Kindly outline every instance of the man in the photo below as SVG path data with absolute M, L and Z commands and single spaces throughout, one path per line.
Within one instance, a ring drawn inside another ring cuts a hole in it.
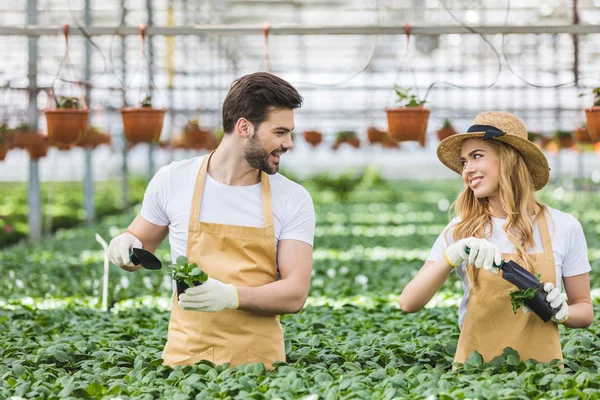
M 183 254 L 210 276 L 202 285 L 187 289 L 178 299 L 175 294 L 163 360 L 166 365 L 189 365 L 205 359 L 218 364 L 229 362 L 232 366 L 253 362 L 262 362 L 270 369 L 274 361 L 285 361 L 284 341 L 279 315 L 300 312 L 307 297 L 312 269 L 312 249 L 315 225 L 315 215 L 311 197 L 303 187 L 278 174 L 280 158 L 287 150 L 293 148 L 291 133 L 294 128 L 294 110 L 302 105 L 302 97 L 289 83 L 269 73 L 253 73 L 234 82 L 223 104 L 222 116 L 225 135 L 219 147 L 210 155 L 172 163 L 160 169 L 148 185 L 141 210 L 125 233 L 114 238 L 109 245 L 109 255 L 112 262 L 131 272 L 139 269 L 129 261 L 130 249 L 137 246 L 153 252 L 169 233 L 172 260 Z

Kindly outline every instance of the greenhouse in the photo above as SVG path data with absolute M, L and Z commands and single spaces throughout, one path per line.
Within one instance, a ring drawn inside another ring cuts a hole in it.
M 0 10 L 0 235 L 0 399 L 600 399 L 600 1 L 366 0 L 4 0 Z

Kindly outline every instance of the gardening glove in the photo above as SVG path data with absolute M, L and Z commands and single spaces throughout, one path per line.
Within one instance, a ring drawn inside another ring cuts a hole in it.
M 456 266 L 464 261 L 468 264 L 472 264 L 479 268 L 483 268 L 488 272 L 497 273 L 499 269 L 496 266 L 501 264 L 502 258 L 502 254 L 499 248 L 495 245 L 484 239 L 471 237 L 460 240 L 447 248 L 445 254 L 446 258 L 450 265 Z M 467 246 L 470 250 L 468 255 L 466 251 Z
M 130 260 L 129 256 L 132 248 L 142 248 L 142 244 L 140 240 L 130 233 L 126 232 L 117 236 L 111 240 L 108 250 L 108 257 L 111 262 L 125 270 L 130 271 L 135 271 L 141 268 L 141 265 L 134 265 Z
M 230 309 L 237 309 L 239 306 L 239 294 L 237 288 L 231 284 L 226 284 L 218 280 L 209 277 L 208 280 L 200 285 L 188 288 L 184 293 L 179 296 L 179 307 L 185 310 L 189 310 L 205 312 L 217 312 L 227 308 Z
M 543 289 L 547 294 L 546 299 L 552 308 L 559 308 L 559 311 L 552 317 L 552 321 L 558 324 L 562 324 L 568 319 L 569 315 L 568 309 L 568 305 L 566 301 L 566 295 L 561 293 L 559 289 L 554 287 L 552 283 L 549 282 L 544 284 Z

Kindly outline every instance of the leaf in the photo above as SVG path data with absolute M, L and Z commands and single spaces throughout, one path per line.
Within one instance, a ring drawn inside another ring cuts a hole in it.
M 97 396 L 101 395 L 105 393 L 107 389 L 100 383 L 96 381 L 94 381 L 89 385 L 87 389 L 87 393 L 91 396 Z
M 482 366 L 484 361 L 482 355 L 478 352 L 474 350 L 470 354 L 465 364 L 467 364 L 474 367 L 480 367 Z
M 183 256 L 178 256 L 176 260 L 176 264 L 185 266 L 186 265 L 190 262 L 189 261 L 187 257 Z

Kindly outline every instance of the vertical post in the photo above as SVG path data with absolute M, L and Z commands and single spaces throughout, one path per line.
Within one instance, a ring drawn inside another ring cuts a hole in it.
M 95 219 L 94 196 L 93 170 L 92 157 L 93 150 L 88 148 L 84 148 L 85 156 L 84 185 L 84 198 L 86 217 L 86 223 L 91 224 Z M 91 80 L 91 68 L 92 50 L 90 41 L 86 39 L 85 46 L 85 81 L 88 82 Z M 85 0 L 84 19 L 85 26 L 88 27 L 92 25 L 91 6 L 91 0 Z M 89 108 L 91 99 L 91 87 L 86 84 L 85 93 L 85 101 Z
M 122 139 L 122 151 L 121 180 L 122 209 L 129 208 L 128 180 L 128 167 L 127 162 L 128 144 L 123 132 Z M 121 66 L 122 82 L 126 87 L 127 77 L 127 72 L 126 55 L 127 51 L 126 42 L 126 38 L 124 35 L 121 39 Z M 127 14 L 125 0 L 121 0 L 120 5 L 122 12 L 121 18 L 124 22 Z M 127 106 L 126 93 L 123 90 L 123 106 Z
M 42 232 L 41 192 L 39 174 L 39 163 L 38 159 L 30 159 L 28 193 L 28 201 L 29 211 L 28 218 L 29 232 L 28 237 L 30 242 L 36 243 L 40 241 Z M 28 70 L 29 92 L 29 102 L 28 117 L 31 125 L 37 130 L 39 113 L 37 106 L 37 95 L 38 91 L 37 82 L 37 37 L 30 37 L 28 40 Z M 28 0 L 27 5 L 27 25 L 36 25 L 37 21 L 37 0 Z
M 152 36 L 147 35 L 148 53 L 148 61 L 149 65 L 148 72 L 148 91 L 152 96 L 152 75 L 151 68 L 153 64 L 153 49 Z M 150 180 L 154 174 L 154 155 L 156 147 L 156 143 L 150 143 L 148 153 L 148 180 Z M 148 15 L 147 24 L 149 27 L 153 26 L 153 15 L 152 0 L 146 0 L 146 6 Z

